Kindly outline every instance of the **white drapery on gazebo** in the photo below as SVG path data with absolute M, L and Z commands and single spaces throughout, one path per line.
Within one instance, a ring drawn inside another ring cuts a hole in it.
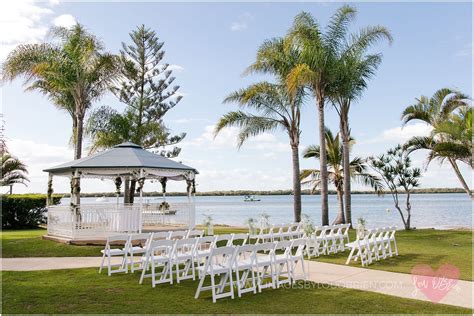
M 186 186 L 188 198 L 188 213 L 186 226 L 193 227 L 195 215 L 194 198 L 196 169 L 148 151 L 133 143 L 127 142 L 99 153 L 43 170 L 49 174 L 48 185 L 48 234 L 69 235 L 65 237 L 76 238 L 78 227 L 81 232 L 89 231 L 90 238 L 103 236 L 113 232 L 134 231 L 141 232 L 143 225 L 143 211 L 154 209 L 152 204 L 143 205 L 143 188 L 146 179 L 158 180 L 159 182 L 164 183 L 169 180 L 186 181 Z M 119 194 L 121 185 L 125 180 L 136 180 L 140 194 L 140 199 L 138 205 L 121 205 L 117 204 L 113 210 L 111 204 L 107 212 L 107 205 L 94 206 L 89 204 L 81 206 L 80 199 L 80 186 L 82 178 L 90 178 L 109 179 L 115 182 L 117 194 Z M 50 206 L 51 196 L 53 192 L 53 176 L 63 176 L 71 178 L 71 201 L 70 206 Z M 55 231 L 53 227 L 59 221 L 64 226 L 68 224 L 70 216 L 70 226 L 73 231 L 69 233 L 68 229 Z M 122 223 L 117 224 L 117 219 L 110 219 L 113 211 L 121 218 Z M 124 224 L 126 218 L 130 218 L 130 225 Z M 91 221 L 85 220 L 88 215 Z M 73 215 L 68 216 L 68 212 Z

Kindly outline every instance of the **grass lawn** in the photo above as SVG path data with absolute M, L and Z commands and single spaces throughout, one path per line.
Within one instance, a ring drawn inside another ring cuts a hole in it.
M 460 268 L 460 278 L 466 280 L 472 280 L 472 254 L 473 240 L 471 231 L 439 230 L 423 229 L 425 230 L 400 231 L 396 234 L 399 256 L 380 261 L 369 266 L 368 268 L 395 272 L 410 273 L 414 266 L 421 263 L 428 264 L 437 269 L 441 264 L 450 263 Z M 45 257 L 88 256 L 100 256 L 101 246 L 76 246 L 62 244 L 40 238 L 47 232 L 41 229 L 36 230 L 27 230 L 5 231 L 1 233 L 3 257 Z M 340 254 L 320 257 L 313 260 L 331 263 L 344 264 L 348 255 L 348 251 Z M 236 232 L 248 232 L 244 229 L 225 227 L 215 227 L 215 234 L 220 234 Z M 350 231 L 351 240 L 355 240 L 355 231 Z M 353 266 L 360 266 L 359 262 L 351 262 Z
M 472 259 L 473 235 L 471 231 L 440 230 L 426 229 L 421 230 L 401 231 L 396 232 L 396 237 L 399 255 L 372 264 L 368 268 L 373 269 L 405 273 L 411 273 L 411 269 L 418 264 L 427 264 L 436 269 L 443 264 L 452 264 L 459 268 L 460 272 L 460 278 L 466 280 L 473 280 L 472 267 Z M 313 260 L 324 262 L 340 264 L 345 264 L 349 251 L 335 255 L 321 256 Z M 355 241 L 355 231 L 350 231 L 350 239 Z M 360 261 L 356 262 L 352 261 L 350 265 L 360 267 Z
M 213 305 L 210 291 L 202 293 L 199 299 L 193 299 L 198 282 L 190 280 L 171 285 L 167 284 L 157 285 L 156 289 L 151 287 L 150 279 L 146 280 L 142 286 L 138 284 L 139 274 L 117 274 L 109 277 L 104 273 L 99 275 L 96 269 L 76 269 L 72 270 L 64 270 L 25 272 L 2 272 L 3 282 L 3 313 L 106 313 L 110 314 L 119 313 L 179 313 L 183 314 L 196 313 L 322 313 L 439 313 L 447 314 L 458 313 L 470 314 L 471 310 L 449 306 L 393 297 L 380 294 L 341 288 L 330 288 L 307 282 L 305 287 L 291 289 L 285 288 L 275 289 L 267 289 L 256 295 L 248 293 L 241 298 L 232 299 L 228 298 L 219 300 Z

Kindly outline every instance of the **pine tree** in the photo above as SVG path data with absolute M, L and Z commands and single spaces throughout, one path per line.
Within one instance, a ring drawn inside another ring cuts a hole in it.
M 183 139 L 186 134 L 172 135 L 162 119 L 168 111 L 176 106 L 183 97 L 178 93 L 179 85 L 172 85 L 175 79 L 169 64 L 162 62 L 165 54 L 163 48 L 164 42 L 160 42 L 158 37 L 154 31 L 142 25 L 130 33 L 131 44 L 122 43 L 122 49 L 120 53 L 120 58 L 122 66 L 120 84 L 110 89 L 127 107 L 123 114 L 107 106 L 103 106 L 93 113 L 90 120 L 88 129 L 92 139 L 91 151 L 103 148 L 108 148 L 125 141 L 130 141 L 147 149 L 151 149 L 167 157 L 175 157 L 179 155 L 181 149 L 175 145 Z M 134 192 L 136 181 L 131 179 L 130 183 L 125 182 L 125 187 L 129 187 L 129 192 Z M 126 192 L 125 203 L 133 203 L 133 195 Z M 166 150 L 165 146 L 174 146 L 171 150 Z

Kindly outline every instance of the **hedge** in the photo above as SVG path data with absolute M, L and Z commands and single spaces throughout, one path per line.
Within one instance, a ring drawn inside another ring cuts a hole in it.
M 37 227 L 38 225 L 46 223 L 46 194 L 15 194 L 13 195 L 1 195 L 2 203 L 2 210 L 1 214 L 2 220 L 2 228 L 12 229 L 15 228 L 28 228 Z M 53 203 L 58 204 L 63 196 L 59 195 L 53 195 Z

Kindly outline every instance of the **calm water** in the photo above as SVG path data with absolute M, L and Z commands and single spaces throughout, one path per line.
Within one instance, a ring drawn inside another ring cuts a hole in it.
M 278 224 L 291 222 L 293 218 L 292 196 L 258 196 L 262 200 L 258 202 L 244 202 L 242 196 L 196 196 L 196 223 L 202 223 L 204 215 L 208 214 L 212 216 L 214 223 L 238 226 L 244 226 L 245 221 L 250 217 L 259 218 L 259 214 L 265 212 L 270 216 L 269 221 L 274 224 Z M 412 196 L 412 227 L 419 227 L 451 228 L 456 227 L 472 227 L 472 202 L 465 194 L 418 194 Z M 393 202 L 390 195 L 379 197 L 369 194 L 357 194 L 352 196 L 352 205 L 353 221 L 360 217 L 366 219 L 368 227 L 376 227 L 396 224 L 400 229 L 403 225 L 397 210 L 393 206 Z M 315 224 L 321 224 L 320 196 L 312 196 L 304 195 L 302 199 L 303 213 L 309 215 Z M 334 220 L 338 208 L 336 196 L 330 194 L 329 198 L 330 214 L 330 221 Z M 187 197 L 167 197 L 168 202 L 187 202 Z M 83 198 L 81 203 L 97 203 L 95 198 Z M 151 202 L 159 202 L 162 198 L 145 198 Z M 113 203 L 115 199 L 109 197 L 109 203 Z

